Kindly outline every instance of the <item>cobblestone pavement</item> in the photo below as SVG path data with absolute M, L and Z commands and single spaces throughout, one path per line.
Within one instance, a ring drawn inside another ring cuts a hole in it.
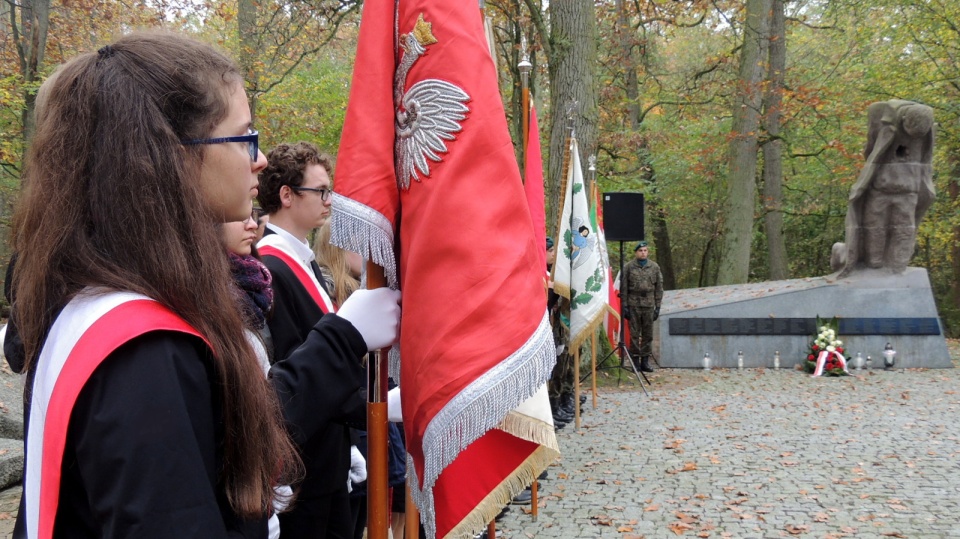
M 563 458 L 549 468 L 549 477 L 540 483 L 539 518 L 533 523 L 529 506 L 514 506 L 498 525 L 497 538 L 662 538 L 683 536 L 725 538 L 834 537 L 931 539 L 960 536 L 960 428 L 958 424 L 960 368 L 935 370 L 881 371 L 841 378 L 815 378 L 793 370 L 661 370 L 653 375 L 650 398 L 636 389 L 601 389 L 596 411 L 588 400 L 579 432 L 571 424 L 558 433 Z
M 497 536 L 504 539 L 545 538 L 673 538 L 679 536 L 725 538 L 834 537 L 928 539 L 960 536 L 960 427 L 956 418 L 960 405 L 960 369 L 883 372 L 840 378 L 812 378 L 798 371 L 746 370 L 674 370 L 653 373 L 649 398 L 636 388 L 601 388 L 596 411 L 588 400 L 579 432 L 571 424 L 558 433 L 563 457 L 549 469 L 549 478 L 540 483 L 539 518 L 533 523 L 529 506 L 513 506 L 498 526 Z M 0 492 L 0 538 L 10 538 L 20 487 Z

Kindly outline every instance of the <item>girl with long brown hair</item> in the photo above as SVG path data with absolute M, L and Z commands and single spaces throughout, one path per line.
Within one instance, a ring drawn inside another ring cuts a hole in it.
M 264 537 L 275 484 L 293 480 L 299 466 L 294 442 L 326 425 L 329 410 L 363 384 L 358 356 L 396 340 L 397 294 L 388 292 L 366 295 L 318 323 L 310 336 L 311 354 L 294 355 L 273 367 L 267 382 L 246 340 L 217 224 L 249 217 L 260 171 L 267 163 L 259 149 L 239 71 L 234 63 L 208 45 L 171 33 L 134 33 L 64 64 L 43 88 L 44 97 L 23 175 L 23 192 L 14 219 L 14 245 L 19 257 L 13 275 L 15 321 L 23 340 L 27 374 L 26 457 L 24 489 L 16 537 Z M 330 360 L 311 361 L 319 351 Z

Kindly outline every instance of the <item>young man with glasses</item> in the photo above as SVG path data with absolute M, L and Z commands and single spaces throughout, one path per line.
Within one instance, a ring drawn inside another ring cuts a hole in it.
M 257 247 L 264 263 L 273 275 L 274 309 L 267 322 L 274 344 L 273 361 L 285 359 L 303 342 L 323 315 L 335 310 L 307 238 L 311 231 L 321 226 L 330 217 L 332 197 L 330 177 L 331 160 L 311 143 L 299 142 L 294 144 L 280 144 L 267 155 L 268 165 L 259 175 L 258 205 L 269 216 L 266 230 Z M 298 498 L 292 510 L 279 516 L 282 536 L 288 539 L 336 537 L 353 537 L 353 529 L 347 485 L 351 459 L 351 443 L 348 425 L 365 429 L 366 399 L 361 387 L 334 415 L 341 421 L 299 444 L 306 474 L 299 487 Z

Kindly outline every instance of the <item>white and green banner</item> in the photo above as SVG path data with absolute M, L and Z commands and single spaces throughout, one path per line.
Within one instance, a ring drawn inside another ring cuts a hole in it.
M 576 138 L 571 138 L 570 161 L 558 235 L 560 240 L 553 272 L 554 291 L 570 300 L 570 347 L 575 348 L 595 330 L 605 314 L 607 301 L 606 276 L 603 261 L 604 248 L 598 235 L 596 223 L 591 217 L 591 212 L 585 187 Z

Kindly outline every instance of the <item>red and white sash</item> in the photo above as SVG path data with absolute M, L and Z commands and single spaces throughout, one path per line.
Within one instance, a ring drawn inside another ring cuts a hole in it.
M 833 352 L 825 350 L 821 350 L 816 359 L 816 365 L 815 370 L 812 376 L 821 376 L 825 369 L 826 364 L 831 355 L 837 358 L 844 372 L 848 373 L 846 360 L 844 356 L 838 352 Z
M 176 331 L 202 337 L 197 331 L 168 309 L 152 299 L 135 293 L 86 290 L 68 303 L 51 327 L 38 360 L 33 386 L 26 443 L 26 464 L 23 495 L 25 499 L 27 537 L 34 539 L 48 539 L 52 537 L 59 500 L 62 463 L 70 417 L 78 395 L 95 369 L 118 347 L 136 337 L 152 331 Z
M 275 257 L 288 266 L 324 314 L 335 312 L 334 303 L 320 284 L 317 277 L 311 268 L 300 261 L 299 257 L 290 252 L 290 247 L 284 239 L 277 234 L 270 234 L 263 237 L 257 245 L 257 249 L 261 256 L 271 256 Z

